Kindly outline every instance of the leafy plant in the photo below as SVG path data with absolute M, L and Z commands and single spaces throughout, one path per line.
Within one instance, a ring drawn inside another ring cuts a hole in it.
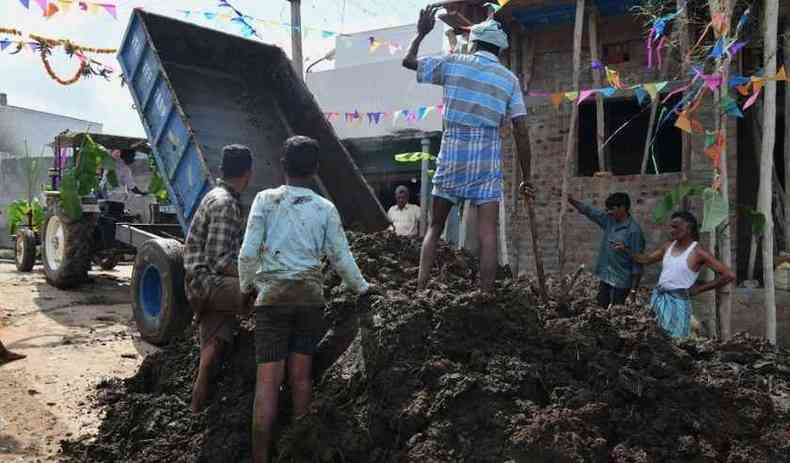
M 44 208 L 36 198 L 31 201 L 21 200 L 17 200 L 11 203 L 7 207 L 7 213 L 9 232 L 12 235 L 16 233 L 20 225 L 27 224 L 30 217 L 33 231 L 38 231 L 43 223 L 45 215 Z
M 672 190 L 664 195 L 657 205 L 653 212 L 653 218 L 655 223 L 660 224 L 664 223 L 678 206 L 682 203 L 685 198 L 702 195 L 706 187 L 695 185 L 684 182 L 679 184 Z
M 81 145 L 76 165 L 69 168 L 64 172 L 60 187 L 60 203 L 64 213 L 73 220 L 77 220 L 81 217 L 82 211 L 80 201 L 81 197 L 89 194 L 98 188 L 100 179 L 97 172 L 100 167 L 108 171 L 107 179 L 112 187 L 117 187 L 118 183 L 115 171 L 115 161 L 106 149 L 94 142 L 92 138 L 86 134 Z
M 157 165 L 153 156 L 149 156 L 148 160 L 150 169 L 152 176 L 148 189 L 148 193 L 154 196 L 159 204 L 169 204 L 169 195 L 163 179 L 159 174 Z

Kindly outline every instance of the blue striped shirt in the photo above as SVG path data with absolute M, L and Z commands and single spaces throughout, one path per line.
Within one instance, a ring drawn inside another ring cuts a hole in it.
M 441 85 L 444 89 L 444 120 L 446 125 L 459 125 L 475 127 L 501 127 L 505 122 L 508 114 L 513 118 L 527 114 L 519 81 L 513 73 L 499 62 L 498 58 L 490 52 L 479 51 L 473 54 L 454 54 L 423 57 L 418 60 L 417 82 Z

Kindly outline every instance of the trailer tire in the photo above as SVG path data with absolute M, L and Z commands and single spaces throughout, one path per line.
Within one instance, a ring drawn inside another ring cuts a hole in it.
M 143 339 L 152 344 L 159 346 L 167 344 L 170 340 L 182 333 L 191 321 L 192 313 L 186 298 L 184 284 L 183 245 L 174 239 L 153 239 L 146 242 L 138 249 L 133 271 L 132 280 L 133 311 L 137 327 Z
M 87 281 L 92 259 L 93 247 L 93 239 L 96 217 L 92 214 L 83 214 L 80 220 L 75 221 L 58 212 L 50 212 L 45 219 L 42 231 L 42 261 L 47 281 L 53 286 L 60 289 L 71 289 Z
M 32 270 L 35 263 L 36 253 L 36 240 L 34 232 L 27 228 L 21 228 L 16 233 L 15 260 L 17 270 L 21 272 L 29 272 Z

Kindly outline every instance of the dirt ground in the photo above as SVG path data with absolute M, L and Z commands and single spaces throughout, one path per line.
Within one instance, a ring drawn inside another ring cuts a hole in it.
M 60 439 L 92 432 L 99 423 L 99 416 L 88 403 L 97 383 L 105 378 L 130 376 L 137 370 L 145 355 L 156 349 L 141 340 L 133 325 L 129 289 L 131 266 L 119 266 L 115 271 L 91 273 L 92 282 L 74 291 L 60 291 L 46 284 L 42 269 L 38 265 L 31 274 L 18 273 L 12 263 L 0 262 L 0 338 L 9 349 L 27 355 L 27 359 L 0 366 L 0 462 L 56 462 Z

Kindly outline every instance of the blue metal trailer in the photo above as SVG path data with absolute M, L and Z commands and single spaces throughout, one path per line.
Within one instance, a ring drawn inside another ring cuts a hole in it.
M 314 189 L 335 202 L 346 225 L 373 231 L 384 229 L 388 224 L 385 212 L 302 80 L 295 72 L 285 53 L 278 47 L 242 38 L 140 10 L 134 10 L 119 51 L 119 61 L 145 130 L 161 176 L 164 180 L 178 220 L 178 226 L 157 224 L 122 224 L 116 227 L 116 239 L 137 248 L 132 284 L 134 312 L 139 330 L 145 339 L 156 344 L 166 343 L 172 336 L 182 331 L 192 317 L 183 290 L 184 272 L 181 253 L 184 237 L 204 194 L 212 188 L 219 173 L 221 149 L 225 144 L 240 143 L 249 146 L 255 154 L 253 182 L 241 200 L 246 213 L 257 191 L 282 184 L 283 176 L 279 160 L 282 142 L 294 133 L 318 139 L 322 148 L 322 158 Z

